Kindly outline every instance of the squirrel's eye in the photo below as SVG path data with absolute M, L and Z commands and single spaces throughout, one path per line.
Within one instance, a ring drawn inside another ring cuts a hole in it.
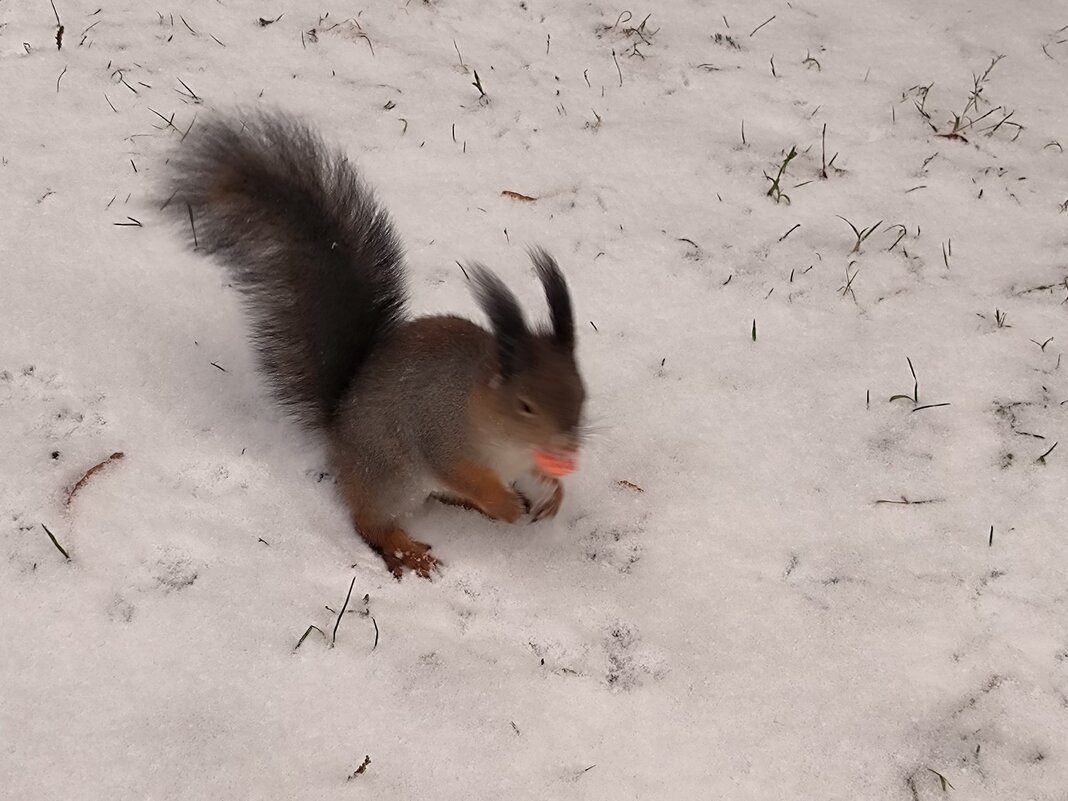
M 517 398 L 517 406 L 520 413 L 526 416 L 534 416 L 534 408 L 528 401 L 523 398 Z

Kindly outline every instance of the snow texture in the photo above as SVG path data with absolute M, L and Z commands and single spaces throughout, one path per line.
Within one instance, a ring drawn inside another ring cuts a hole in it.
M 671 0 L 627 7 L 569 0 L 383 0 L 338 6 L 198 0 L 169 5 L 56 0 L 63 47 L 48 3 L 0 2 L 0 433 L 0 795 L 5 799 L 873 799 L 1068 800 L 1068 367 L 1061 364 L 1068 333 L 1068 16 L 1062 0 L 887 3 Z M 456 260 L 481 260 L 499 270 L 534 314 L 545 311 L 523 247 L 541 243 L 559 259 L 573 290 L 595 437 L 554 522 L 510 527 L 433 504 L 410 528 L 445 562 L 435 581 L 395 580 L 350 530 L 320 447 L 273 408 L 254 369 L 239 300 L 218 266 L 184 250 L 152 200 L 162 166 L 201 113 L 238 106 L 276 106 L 304 116 L 348 152 L 391 211 L 407 248 L 416 309 L 477 314 Z M 75 482 L 115 451 L 125 455 L 95 472 L 67 502 Z

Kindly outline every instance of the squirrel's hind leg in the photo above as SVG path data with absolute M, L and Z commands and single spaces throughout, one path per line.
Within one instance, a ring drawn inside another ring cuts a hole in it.
M 368 545 L 379 554 L 394 577 L 400 579 L 406 568 L 422 578 L 429 579 L 439 566 L 439 561 L 429 553 L 432 546 L 412 539 L 406 531 L 391 521 L 384 521 L 376 511 L 365 489 L 350 481 L 343 486 L 343 496 L 349 509 L 354 527 Z
M 429 553 L 431 546 L 413 539 L 402 529 L 396 526 L 379 528 L 363 526 L 354 520 L 354 524 L 367 543 L 381 555 L 387 567 L 397 579 L 401 578 L 406 568 L 422 578 L 429 579 L 432 573 L 439 569 L 440 562 Z

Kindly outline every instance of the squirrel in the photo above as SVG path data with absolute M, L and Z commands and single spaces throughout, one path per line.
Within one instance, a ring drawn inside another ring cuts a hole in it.
M 489 330 L 460 316 L 408 316 L 404 255 L 392 220 L 340 148 L 329 147 L 315 130 L 291 115 L 275 111 L 203 120 L 169 161 L 167 214 L 184 226 L 192 247 L 224 264 L 244 298 L 259 366 L 276 400 L 305 428 L 323 434 L 339 491 L 356 530 L 398 580 L 406 569 L 426 579 L 440 567 L 427 544 L 412 539 L 401 525 L 429 497 L 480 511 L 489 517 L 513 523 L 528 511 L 534 521 L 556 515 L 564 498 L 560 479 L 575 469 L 582 438 L 586 389 L 576 361 L 573 311 L 567 283 L 555 260 L 539 247 L 528 251 L 550 307 L 550 325 L 530 329 L 516 298 L 498 276 L 477 262 L 465 268 L 477 303 L 489 319 Z M 532 504 L 515 489 L 518 480 L 536 480 L 542 497 Z

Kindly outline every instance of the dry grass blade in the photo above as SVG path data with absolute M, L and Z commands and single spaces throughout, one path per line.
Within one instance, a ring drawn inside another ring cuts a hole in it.
M 356 576 L 353 576 L 344 604 L 338 615 L 332 632 L 331 641 L 331 648 L 335 647 L 336 639 L 336 635 L 341 621 L 347 609 L 349 603 L 356 578 Z
M 944 499 L 938 498 L 934 498 L 915 500 L 911 500 L 904 495 L 899 499 L 878 499 L 873 503 L 876 505 L 921 505 L 942 503 Z
M 310 624 L 298 641 L 293 650 L 294 654 L 299 649 L 305 640 L 313 630 L 318 632 L 325 638 L 325 633 L 318 627 Z
M 60 552 L 64 556 L 66 560 L 70 561 L 71 557 L 64 547 L 60 544 L 54 535 L 46 525 L 42 523 L 42 527 L 48 536 L 52 543 Z

